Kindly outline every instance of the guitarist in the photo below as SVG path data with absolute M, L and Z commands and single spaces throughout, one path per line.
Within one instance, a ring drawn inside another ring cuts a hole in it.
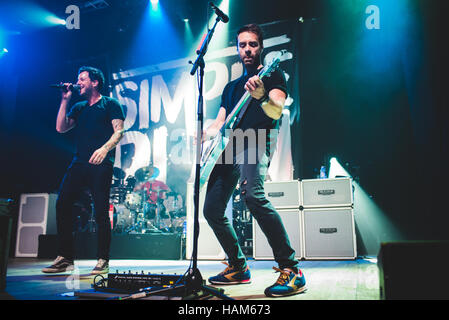
M 273 267 L 280 275 L 276 283 L 265 289 L 265 295 L 271 297 L 290 295 L 305 291 L 305 278 L 298 266 L 294 250 L 290 245 L 288 237 L 279 214 L 265 197 L 264 182 L 270 160 L 270 142 L 274 138 L 272 134 L 279 126 L 279 122 L 287 95 L 286 82 L 283 72 L 277 70 L 262 79 L 258 78 L 258 71 L 262 68 L 261 55 L 263 48 L 263 36 L 260 27 L 252 23 L 239 29 L 237 33 L 237 50 L 244 69 L 243 76 L 227 84 L 223 91 L 221 106 L 216 119 L 204 133 L 205 137 L 217 134 L 225 122 L 227 117 L 244 93 L 249 92 L 252 98 L 236 128 L 235 132 L 244 132 L 246 136 L 256 137 L 255 141 L 245 141 L 242 146 L 230 142 L 223 152 L 221 161 L 217 162 L 209 178 L 203 213 L 225 252 L 228 258 L 227 268 L 219 274 L 208 279 L 212 285 L 251 283 L 250 271 L 233 227 L 225 216 L 225 208 L 240 178 L 241 197 L 266 236 L 274 254 L 275 259 L 279 267 Z M 252 157 L 250 152 L 257 152 L 258 156 Z M 232 162 L 228 156 L 228 152 L 232 152 Z M 251 130 L 255 131 L 254 135 L 246 134 Z M 265 139 L 259 138 L 265 134 Z

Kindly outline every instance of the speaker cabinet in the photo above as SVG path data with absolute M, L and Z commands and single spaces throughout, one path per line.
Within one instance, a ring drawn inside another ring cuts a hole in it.
M 378 256 L 380 295 L 381 299 L 386 300 L 445 300 L 449 299 L 449 276 L 448 269 L 449 259 L 448 255 L 449 249 L 449 242 L 439 242 L 430 241 L 426 242 L 394 242 L 382 243 Z
M 349 207 L 353 205 L 352 178 L 334 178 L 332 179 L 305 179 L 301 181 L 301 205 L 305 208 L 328 207 Z
M 37 257 L 38 253 L 38 238 L 40 234 L 56 233 L 56 222 L 55 207 L 57 196 L 57 194 L 37 193 L 35 194 L 21 194 L 20 201 L 18 222 L 17 231 L 17 237 L 15 255 L 17 257 Z
M 305 259 L 356 259 L 356 243 L 353 208 L 316 208 L 314 209 L 303 209 L 303 224 L 304 230 L 303 234 L 304 250 L 304 255 Z
M 0 292 L 4 291 L 6 287 L 6 281 L 7 269 L 9 254 L 11 236 L 13 219 L 12 216 L 12 206 L 13 204 L 12 200 L 6 199 L 0 199 Z
M 291 209 L 293 208 L 298 209 L 300 206 L 300 189 L 301 183 L 297 180 L 291 180 L 293 181 L 277 182 L 266 182 L 264 185 L 265 196 L 271 203 L 276 209 Z
M 302 253 L 301 220 L 301 211 L 298 209 L 292 209 L 288 210 L 277 210 L 281 218 L 287 233 L 289 237 L 291 247 L 296 251 L 295 258 L 302 259 L 303 255 Z M 274 259 L 273 253 L 264 233 L 262 231 L 256 220 L 253 217 L 253 253 L 254 259 L 263 259 L 270 260 Z
M 112 234 L 111 239 L 110 259 L 134 259 L 157 260 L 179 260 L 183 259 L 183 251 L 181 234 L 168 233 L 164 234 Z M 86 233 L 76 233 L 74 237 L 75 259 L 97 259 L 98 237 L 97 233 L 84 232 Z M 53 259 L 56 257 L 58 248 L 58 240 L 57 235 L 39 235 L 39 247 L 38 258 L 45 259 Z

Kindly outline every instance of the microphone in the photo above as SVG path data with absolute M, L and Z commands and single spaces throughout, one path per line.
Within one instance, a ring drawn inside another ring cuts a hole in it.
M 51 84 L 50 87 L 54 88 L 63 89 L 67 91 L 67 90 L 74 91 L 74 90 L 79 91 L 80 87 L 80 85 L 75 84 L 71 84 L 68 86 L 67 86 L 63 84 Z
M 209 4 L 215 12 L 216 14 L 223 23 L 227 23 L 229 21 L 229 17 L 224 13 L 217 7 L 211 2 L 209 2 Z

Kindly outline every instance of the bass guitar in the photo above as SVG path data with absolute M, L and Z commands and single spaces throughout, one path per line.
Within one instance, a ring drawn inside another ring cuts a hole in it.
M 200 189 L 205 185 L 215 165 L 228 144 L 230 139 L 230 135 L 232 131 L 236 127 L 246 111 L 246 110 L 252 99 L 250 93 L 246 91 L 239 101 L 234 107 L 232 111 L 227 117 L 219 132 L 211 139 L 203 142 L 200 164 Z M 275 70 L 277 69 L 281 60 L 282 52 L 273 58 L 273 60 L 259 71 L 258 75 L 260 79 L 271 74 Z

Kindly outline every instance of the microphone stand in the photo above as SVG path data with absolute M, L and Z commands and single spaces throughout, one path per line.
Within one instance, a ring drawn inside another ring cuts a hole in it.
M 194 190 L 194 225 L 193 238 L 192 261 L 192 265 L 186 276 L 186 286 L 193 292 L 198 292 L 203 291 L 220 298 L 228 300 L 233 300 L 233 299 L 223 294 L 223 290 L 217 290 L 216 288 L 204 285 L 202 277 L 197 265 L 199 226 L 199 209 L 200 187 L 200 175 L 201 163 L 202 139 L 204 118 L 203 117 L 203 91 L 204 71 L 205 67 L 204 56 L 207 52 L 208 46 L 211 40 L 218 22 L 223 20 L 219 17 L 217 17 L 212 28 L 208 30 L 208 33 L 203 41 L 201 48 L 197 52 L 198 56 L 192 67 L 190 74 L 194 75 L 199 67 L 199 92 L 197 112 L 197 125 L 196 148 L 196 164 Z
M 181 294 L 184 298 L 191 299 L 207 295 L 211 295 L 226 300 L 235 300 L 223 294 L 224 290 L 205 285 L 202 277 L 197 265 L 199 226 L 199 207 L 201 156 L 203 125 L 203 85 L 205 64 L 204 57 L 207 51 L 209 42 L 210 42 L 218 22 L 222 20 L 218 16 L 214 25 L 209 31 L 204 40 L 200 50 L 197 50 L 198 57 L 194 63 L 190 74 L 194 75 L 199 67 L 199 74 L 200 78 L 199 85 L 199 93 L 197 115 L 196 160 L 196 167 L 194 189 L 194 227 L 193 238 L 192 261 L 191 267 L 187 270 L 182 280 L 178 281 L 184 283 L 159 290 L 153 291 L 151 289 L 135 294 L 120 298 L 121 300 L 130 299 L 140 299 L 157 293 L 170 296 Z

